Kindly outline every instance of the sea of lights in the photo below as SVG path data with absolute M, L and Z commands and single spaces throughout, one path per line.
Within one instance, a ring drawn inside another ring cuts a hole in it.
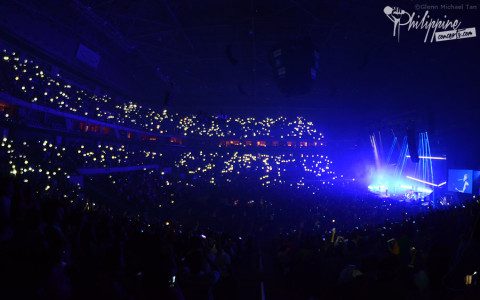
M 1 149 L 9 162 L 10 173 L 14 176 L 23 178 L 28 181 L 38 173 L 44 174 L 47 182 L 60 175 L 65 182 L 80 168 L 105 168 L 139 166 L 149 164 L 170 168 L 174 174 L 184 176 L 183 180 L 173 180 L 165 182 L 165 187 L 177 182 L 191 187 L 202 182 L 215 186 L 242 180 L 251 180 L 265 187 L 281 185 L 298 189 L 303 188 L 311 191 L 333 185 L 334 181 L 340 180 L 331 167 L 332 162 L 326 154 L 288 153 L 267 154 L 253 151 L 246 153 L 219 151 L 196 151 L 177 153 L 167 159 L 163 153 L 141 146 L 133 147 L 117 142 L 80 142 L 58 143 L 48 139 L 33 139 L 25 140 L 12 137 L 4 140 Z M 3 57 L 0 61 L 0 68 L 11 81 L 7 92 L 18 99 L 69 113 L 108 123 L 116 124 L 159 134 L 169 134 L 183 136 L 197 136 L 207 138 L 232 138 L 243 146 L 265 144 L 265 139 L 286 140 L 289 147 L 297 141 L 299 145 L 311 144 L 324 146 L 324 135 L 318 131 L 312 122 L 303 117 L 286 117 L 282 116 L 258 118 L 246 116 L 238 117 L 211 115 L 206 113 L 196 114 L 185 114 L 173 113 L 164 109 L 159 110 L 105 94 L 97 94 L 87 90 L 55 73 L 49 71 L 49 67 L 15 52 L 3 50 Z M 16 119 L 6 112 L 1 114 L 2 119 L 12 122 Z M 46 191 L 57 189 L 51 183 L 45 186 Z M 112 180 L 112 185 L 121 182 L 118 178 Z
M 326 155 L 316 154 L 281 154 L 273 155 L 264 153 L 214 152 L 208 152 L 200 151 L 195 153 L 189 152 L 182 154 L 175 164 L 176 169 L 184 173 L 189 177 L 198 179 L 205 178 L 213 185 L 223 182 L 232 182 L 239 178 L 245 179 L 246 174 L 250 179 L 256 179 L 261 185 L 266 187 L 278 185 L 286 185 L 298 188 L 302 187 L 313 190 L 320 187 L 332 186 L 334 181 L 339 179 L 331 167 L 332 162 Z
M 205 137 L 245 139 L 268 138 L 319 141 L 323 141 L 323 134 L 318 131 L 312 122 L 302 117 L 289 118 L 282 116 L 261 118 L 220 116 L 207 114 L 182 114 L 170 112 L 165 109 L 156 109 L 152 107 L 146 107 L 129 100 L 122 100 L 107 94 L 98 95 L 74 84 L 62 77 L 59 73 L 53 74 L 40 64 L 17 53 L 3 49 L 3 57 L 0 61 L 1 70 L 11 79 L 12 94 L 20 99 L 61 111 L 106 122 L 134 128 L 158 134 L 172 134 L 184 136 L 198 136 Z
M 332 168 L 332 162 L 326 154 L 313 154 L 291 153 L 286 154 L 248 153 L 218 151 L 191 151 L 175 153 L 169 153 L 168 160 L 165 154 L 151 149 L 145 149 L 145 146 L 114 143 L 74 142 L 59 144 L 50 139 L 34 139 L 10 138 L 4 137 L 0 146 L 0 154 L 8 162 L 10 174 L 27 182 L 40 179 L 44 180 L 44 190 L 48 191 L 60 189 L 52 182 L 63 182 L 70 184 L 70 178 L 77 173 L 79 169 L 90 168 L 128 168 L 133 166 L 140 167 L 147 165 L 155 165 L 159 168 L 170 167 L 170 181 L 165 180 L 161 186 L 179 185 L 192 187 L 201 185 L 220 186 L 234 184 L 241 181 L 267 188 L 275 186 L 280 186 L 309 190 L 313 193 L 318 190 L 334 185 L 334 181 L 342 181 L 341 176 L 337 176 Z M 120 179 L 112 179 L 111 184 L 118 184 Z M 146 173 L 150 174 L 154 171 L 143 169 Z M 165 175 L 160 169 L 159 176 Z

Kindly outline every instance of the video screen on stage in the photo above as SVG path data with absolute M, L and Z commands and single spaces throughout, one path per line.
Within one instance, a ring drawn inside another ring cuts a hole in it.
M 473 188 L 472 193 L 478 195 L 480 195 L 480 171 L 473 171 Z
M 464 169 L 450 169 L 448 176 L 448 190 L 450 191 L 463 193 L 470 194 L 472 193 L 473 185 L 473 171 Z

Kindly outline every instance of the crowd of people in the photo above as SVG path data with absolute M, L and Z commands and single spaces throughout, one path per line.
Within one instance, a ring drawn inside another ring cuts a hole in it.
M 192 228 L 187 230 L 169 223 L 147 222 L 141 217 L 126 214 L 114 214 L 105 206 L 92 201 L 72 204 L 52 196 L 41 200 L 28 188 L 32 185 L 3 177 L 2 193 L 1 264 L 2 299 L 155 299 L 212 299 L 214 294 L 226 294 L 232 284 L 231 272 L 233 261 L 242 255 L 248 248 L 247 242 L 223 233 Z
M 70 182 L 72 177 L 83 175 L 82 170 L 89 169 L 106 169 L 119 168 L 123 170 L 130 168 L 146 170 L 155 169 L 164 175 L 171 174 L 170 182 L 181 183 L 187 186 L 193 186 L 199 183 L 207 182 L 212 185 L 221 185 L 229 184 L 240 178 L 266 187 L 283 185 L 310 190 L 313 194 L 327 186 L 333 186 L 334 182 L 342 180 L 342 175 L 336 175 L 332 167 L 332 162 L 327 155 L 298 153 L 278 154 L 270 154 L 266 151 L 256 152 L 249 150 L 241 153 L 237 151 L 216 151 L 211 150 L 197 151 L 187 151 L 182 148 L 160 148 L 150 144 L 140 144 L 112 142 L 105 142 L 71 139 L 62 139 L 58 140 L 50 136 L 40 137 L 35 136 L 31 137 L 23 135 L 10 138 L 6 136 L 1 140 L 0 149 L 5 167 L 13 175 L 25 176 L 25 180 L 33 180 L 44 177 L 47 181 L 54 180 L 54 176 L 61 176 L 63 181 Z M 165 175 L 163 181 L 165 187 L 168 182 Z
M 7 298 L 54 299 L 114 298 L 119 299 L 254 299 L 263 291 L 267 299 L 348 299 L 355 297 L 374 299 L 448 299 L 478 295 L 476 271 L 479 265 L 479 202 L 469 197 L 463 204 L 440 209 L 375 197 L 368 194 L 340 192 L 326 189 L 322 194 L 313 195 L 305 190 L 292 191 L 290 187 L 270 189 L 251 186 L 239 181 L 227 187 L 214 187 L 203 185 L 189 187 L 172 184 L 163 189 L 158 171 L 151 170 L 87 177 L 81 192 L 83 200 L 68 201 L 61 187 L 44 194 L 35 193 L 35 182 L 25 182 L 18 177 L 3 175 L 1 195 L 2 212 L 0 253 L 2 292 Z M 473 284 L 465 286 L 464 278 L 473 277 Z
M 205 113 L 193 114 L 182 114 L 170 112 L 165 109 L 156 109 L 152 107 L 143 106 L 130 100 L 123 100 L 104 93 L 100 95 L 65 79 L 58 73 L 26 56 L 3 48 L 3 56 L 0 62 L 3 80 L 1 80 L 4 89 L 14 96 L 26 101 L 55 109 L 61 111 L 101 121 L 139 129 L 149 132 L 160 134 L 175 134 L 183 136 L 214 137 L 244 139 L 270 138 L 317 141 L 321 143 L 323 139 L 323 134 L 317 130 L 313 123 L 300 116 L 292 119 L 281 116 L 277 117 L 267 117 L 258 119 L 254 117 L 236 117 L 221 115 L 210 115 Z
M 424 205 L 376 197 L 354 180 L 336 174 L 331 160 L 322 148 L 314 153 L 301 148 L 271 151 L 266 147 L 247 149 L 166 147 L 150 142 L 133 143 L 125 140 L 107 140 L 40 131 L 17 130 L 7 122 L 9 115 L 3 114 L 0 125 L 4 135 L 0 145 L 0 274 L 1 299 L 339 299 L 475 299 L 479 294 L 478 280 L 480 231 L 478 199 L 467 196 L 450 205 L 435 205 L 434 201 Z M 123 103 L 82 89 L 18 54 L 5 50 L 1 61 L 5 90 L 20 99 L 66 112 L 161 134 L 172 133 L 206 138 L 221 137 L 244 139 L 267 137 L 305 139 L 323 142 L 324 137 L 312 124 L 301 117 L 290 120 L 284 117 L 259 119 L 218 116 L 182 115 L 145 107 L 132 102 Z

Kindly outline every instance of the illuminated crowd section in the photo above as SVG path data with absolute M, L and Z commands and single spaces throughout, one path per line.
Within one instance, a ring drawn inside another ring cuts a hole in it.
M 45 66 L 13 51 L 8 51 L 4 48 L 1 63 L 2 71 L 9 82 L 8 91 L 19 99 L 65 112 L 106 122 L 138 129 L 157 134 L 172 134 L 183 136 L 227 138 L 233 139 L 237 142 L 244 139 L 272 138 L 281 140 L 286 139 L 298 141 L 305 140 L 316 145 L 322 144 L 323 134 L 317 130 L 312 122 L 307 120 L 303 117 L 287 118 L 282 116 L 261 118 L 247 117 L 230 117 L 232 116 L 182 114 L 170 112 L 163 108 L 158 109 L 141 105 L 132 101 L 124 101 L 106 94 L 98 95 L 62 78 L 59 73 L 53 73 Z
M 58 72 L 52 73 L 51 68 L 13 51 L 4 50 L 0 65 L 3 74 L 2 91 L 17 100 L 14 104 L 0 100 L 0 113 L 4 131 L 0 150 L 1 160 L 5 171 L 35 188 L 37 194 L 42 196 L 55 192 L 71 200 L 84 197 L 83 189 L 85 181 L 100 180 L 118 190 L 129 178 L 139 184 L 155 184 L 145 190 L 155 189 L 165 192 L 173 187 L 189 188 L 215 186 L 230 186 L 247 183 L 260 188 L 281 187 L 304 190 L 312 194 L 332 186 L 339 180 L 333 169 L 333 163 L 326 153 L 324 137 L 311 122 L 302 117 L 289 118 L 282 116 L 266 118 L 217 116 L 172 113 L 163 108 L 159 110 L 105 94 L 99 95 L 63 78 Z M 88 120 L 92 120 L 121 127 L 166 137 L 167 144 L 151 138 L 133 142 L 129 133 L 125 135 L 102 135 L 102 131 L 113 130 L 103 126 L 95 135 L 88 135 L 84 127 L 97 125 L 88 125 Z M 51 115 L 60 117 L 66 124 L 68 116 L 73 115 L 86 120 L 75 124 L 81 127 L 81 131 L 72 132 L 66 127 L 56 133 L 54 128 L 43 128 L 32 116 L 38 113 L 41 119 Z M 20 135 L 15 129 L 17 125 L 32 127 L 33 131 L 24 128 Z M 182 139 L 192 137 L 198 143 L 185 145 Z M 29 104 L 18 110 L 18 100 Z M 270 146 L 283 146 L 274 151 L 270 151 Z M 15 115 L 29 115 L 19 121 Z M 242 146 L 231 150 L 230 146 Z M 152 180 L 142 180 L 146 176 Z
M 312 193 L 333 185 L 337 177 L 332 169 L 332 162 L 326 155 L 297 153 L 281 154 L 225 152 L 215 151 L 189 151 L 166 149 L 167 154 L 146 145 L 138 145 L 68 141 L 58 144 L 52 139 L 11 138 L 5 137 L 1 141 L 0 154 L 1 160 L 5 165 L 4 170 L 25 182 L 32 182 L 32 186 L 38 187 L 37 194 L 50 190 L 74 192 L 73 198 L 78 198 L 82 185 L 75 180 L 88 170 L 87 175 L 110 174 L 110 183 L 114 185 L 117 174 L 113 170 L 125 173 L 132 170 L 140 176 L 155 173 L 161 182 L 160 188 L 175 184 L 183 187 L 208 186 L 224 186 L 240 182 L 249 182 L 265 188 L 281 185 L 293 188 L 310 190 Z
M 262 186 L 270 186 L 284 184 L 289 186 L 298 188 L 303 187 L 314 190 L 319 187 L 326 185 L 333 185 L 333 181 L 337 178 L 334 173 L 330 168 L 331 162 L 327 156 L 312 154 L 279 154 L 277 155 L 230 152 L 225 153 L 211 152 L 207 153 L 200 151 L 196 153 L 189 152 L 182 154 L 180 159 L 175 163 L 175 167 L 184 172 L 193 178 L 199 177 L 209 179 L 210 184 L 216 184 L 219 179 L 228 182 L 232 182 L 238 177 L 246 179 L 258 180 Z

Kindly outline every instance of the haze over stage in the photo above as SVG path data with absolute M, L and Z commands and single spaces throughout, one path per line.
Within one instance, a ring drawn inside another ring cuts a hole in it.
M 432 156 L 427 132 L 420 133 L 415 138 L 419 142 L 409 143 L 407 136 L 398 139 L 393 129 L 390 136 L 381 136 L 381 132 L 371 135 L 370 138 L 375 164 L 371 171 L 368 188 L 371 192 L 376 194 L 381 197 L 388 197 L 397 199 L 403 201 L 411 201 L 418 200 L 426 205 L 435 198 L 435 194 L 429 197 L 435 190 L 439 193 L 444 192 L 446 183 L 446 166 L 445 161 L 448 159 L 444 156 Z M 377 143 L 377 139 L 385 142 L 391 140 L 391 145 L 385 149 L 381 148 L 381 144 Z M 418 158 L 418 162 L 413 162 L 412 153 Z M 413 149 L 409 151 L 409 146 Z M 398 140 L 402 140 L 401 144 Z M 412 148 L 418 146 L 418 148 Z

